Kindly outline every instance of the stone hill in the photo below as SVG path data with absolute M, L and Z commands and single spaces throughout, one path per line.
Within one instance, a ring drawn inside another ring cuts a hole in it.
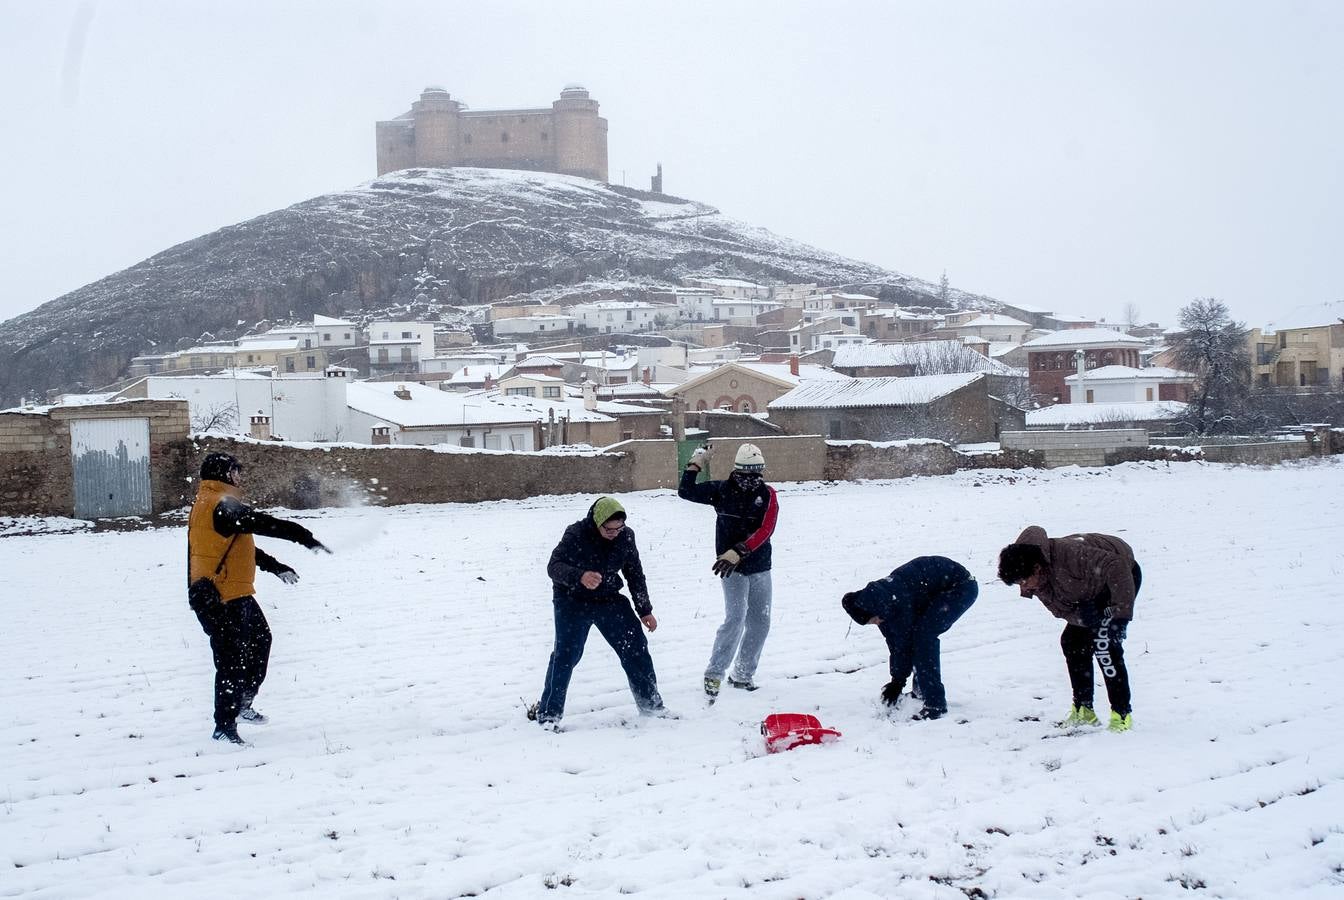
M 453 320 L 459 307 L 514 297 L 573 303 L 593 297 L 640 297 L 646 290 L 674 286 L 682 275 L 707 275 L 800 282 L 863 290 L 906 304 L 930 303 L 938 291 L 934 285 L 798 243 L 731 219 L 704 204 L 566 176 L 531 172 L 458 168 L 405 170 L 387 175 L 353 189 L 321 196 L 191 240 L 0 324 L 0 406 L 50 390 L 89 390 L 122 378 L 133 355 L 172 349 L 204 337 L 233 338 L 266 321 L 305 319 L 317 314 L 367 319 L 380 316 Z M 975 306 L 983 299 L 954 292 L 954 300 Z

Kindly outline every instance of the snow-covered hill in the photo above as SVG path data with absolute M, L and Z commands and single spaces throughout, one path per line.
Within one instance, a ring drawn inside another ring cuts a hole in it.
M 1338 673 L 1344 661 L 1338 530 L 1321 524 L 1344 519 L 1341 459 L 1275 468 L 1133 464 L 1098 470 L 982 472 L 864 484 L 784 485 L 775 554 L 774 620 L 754 695 L 729 690 L 711 710 L 700 702 L 700 680 L 723 603 L 710 565 L 713 512 L 663 491 L 622 496 L 643 551 L 660 628 L 649 637 L 663 695 L 682 721 L 639 721 L 613 654 L 594 633 L 570 691 L 566 733 L 549 735 L 523 719 L 522 703 L 538 695 L 553 634 L 545 559 L 565 525 L 582 515 L 591 497 L 305 513 L 305 522 L 338 552 L 318 558 L 288 545 L 268 546 L 303 574 L 294 588 L 262 575 L 261 597 L 276 636 L 271 672 L 257 705 L 273 718 L 243 751 L 211 744 L 209 647 L 184 602 L 183 530 L 0 538 L 7 580 L 0 643 L 0 896 L 181 898 L 538 896 L 1023 898 L 1130 897 L 1338 897 L 1344 888 L 1344 729 Z M 1135 691 L 1135 731 L 1061 736 L 1050 724 L 1070 703 L 1056 620 L 992 578 L 996 551 L 1030 521 L 1056 532 L 1103 529 L 1132 542 L 1146 573 L 1126 649 Z M 850 626 L 839 596 L 923 553 L 943 553 L 965 562 L 982 581 L 980 600 L 942 640 L 951 715 L 937 722 L 888 721 L 874 703 L 887 676 L 885 649 L 875 629 Z M 839 744 L 765 756 L 757 723 L 774 711 L 812 712 L 845 734 Z
M 49 388 L 95 387 L 118 378 L 133 355 L 173 348 L 180 340 L 235 337 L 259 321 L 327 315 L 439 316 L 447 307 L 519 296 L 564 302 L 595 296 L 637 296 L 647 289 L 670 286 L 683 275 L 704 274 L 866 288 L 900 302 L 929 302 L 937 292 L 936 286 L 795 242 L 724 216 L 703 204 L 562 175 L 520 171 L 460 168 L 404 170 L 346 191 L 326 195 L 196 238 L 0 325 L 0 405 Z M 985 300 L 954 291 L 953 300 L 974 304 Z

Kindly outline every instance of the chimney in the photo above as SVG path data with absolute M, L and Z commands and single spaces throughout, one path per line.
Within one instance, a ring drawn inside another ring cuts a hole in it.
M 644 367 L 642 374 L 642 383 L 647 386 L 651 383 L 651 369 L 648 367 Z
M 790 374 L 795 377 L 799 375 L 799 356 L 795 353 L 790 355 L 789 362 Z
M 597 385 L 591 381 L 585 380 L 582 386 L 584 409 L 590 411 L 595 411 L 597 406 Z
M 488 391 L 494 389 L 494 380 L 491 375 L 487 372 L 484 377 L 484 389 Z
M 390 427 L 385 425 L 383 426 L 374 426 L 371 430 L 371 443 L 374 445 L 390 445 Z
M 411 395 L 406 386 L 402 383 L 394 392 L 394 396 L 399 399 L 408 401 L 411 399 Z
M 262 414 L 259 409 L 258 414 L 250 417 L 250 436 L 259 440 L 268 440 L 272 437 L 271 428 L 271 418 Z

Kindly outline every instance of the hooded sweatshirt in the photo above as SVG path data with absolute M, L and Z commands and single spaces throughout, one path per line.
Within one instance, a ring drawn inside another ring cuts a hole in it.
M 1085 533 L 1050 539 L 1042 527 L 1030 526 L 1021 533 L 1015 543 L 1033 545 L 1040 548 L 1046 561 L 1046 578 L 1033 595 L 1056 617 L 1082 627 L 1094 627 L 1102 612 L 1096 604 L 1106 590 L 1110 593 L 1105 603 L 1114 609 L 1114 619 L 1129 621 L 1133 616 L 1135 589 L 1133 574 L 1135 560 L 1132 548 L 1120 538 L 1100 533 Z

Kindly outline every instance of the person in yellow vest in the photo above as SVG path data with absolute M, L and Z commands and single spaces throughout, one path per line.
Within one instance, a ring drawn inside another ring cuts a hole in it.
M 264 725 L 267 718 L 251 706 L 266 674 L 272 638 L 264 613 L 256 601 L 254 583 L 257 568 L 275 575 L 288 585 L 298 581 L 298 573 L 254 545 L 253 535 L 289 540 L 314 551 L 332 552 L 302 526 L 255 510 L 240 501 L 241 466 L 230 454 L 215 452 L 207 455 L 201 467 L 199 489 L 188 520 L 189 602 L 210 642 L 215 668 L 213 739 L 238 744 L 247 744 L 237 733 L 237 720 Z

